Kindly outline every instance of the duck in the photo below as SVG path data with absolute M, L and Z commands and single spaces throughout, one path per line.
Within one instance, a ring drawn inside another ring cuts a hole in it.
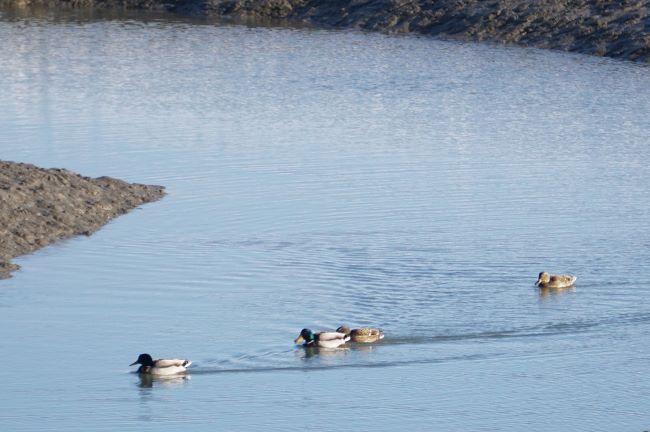
M 331 331 L 323 331 L 315 333 L 311 329 L 303 328 L 300 334 L 294 341 L 297 344 L 304 342 L 302 346 L 309 347 L 334 348 L 340 347 L 350 340 L 350 336 L 344 333 Z
M 341 325 L 336 331 L 350 336 L 352 341 L 358 343 L 373 343 L 378 341 L 384 338 L 384 334 L 381 330 L 373 328 L 365 328 L 351 329 L 345 325 Z
M 577 276 L 571 275 L 551 275 L 546 272 L 539 272 L 538 279 L 535 284 L 541 288 L 566 288 L 570 287 L 574 284 L 577 279 Z
M 138 359 L 129 366 L 140 364 L 137 372 L 141 374 L 160 375 L 173 375 L 186 372 L 187 367 L 193 363 L 189 360 L 185 359 L 158 359 L 154 360 L 151 355 L 144 353 L 139 355 Z

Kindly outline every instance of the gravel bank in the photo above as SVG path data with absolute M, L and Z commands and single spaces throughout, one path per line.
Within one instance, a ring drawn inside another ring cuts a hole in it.
M 144 203 L 155 201 L 163 197 L 165 193 L 163 186 L 153 186 L 129 183 L 108 177 L 91 178 L 82 176 L 63 169 L 44 169 L 28 164 L 0 161 L 0 278 L 8 277 L 10 272 L 16 270 L 18 266 L 10 262 L 10 258 L 34 251 L 58 240 L 81 234 L 90 235 L 112 219 Z
M 650 0 L 634 1 L 588 0 L 187 0 L 0 0 L 0 6 L 15 8 L 38 6 L 100 9 L 104 10 L 133 9 L 172 12 L 176 14 L 265 21 L 279 19 L 332 28 L 354 28 L 392 33 L 416 33 L 464 40 L 487 41 L 561 50 L 646 62 L 650 62 Z

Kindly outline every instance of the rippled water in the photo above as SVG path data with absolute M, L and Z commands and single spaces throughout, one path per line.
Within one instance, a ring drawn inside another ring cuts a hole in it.
M 639 431 L 650 428 L 648 366 L 650 358 L 650 167 L 650 69 L 646 66 L 561 53 L 359 33 L 233 26 L 146 18 L 98 19 L 30 17 L 4 13 L 0 23 L 0 158 L 51 167 L 64 167 L 89 176 L 111 175 L 132 181 L 166 185 L 169 196 L 118 219 L 90 238 L 74 238 L 17 260 L 24 268 L 0 286 L 0 345 L 5 364 L 0 373 L 0 426 L 3 431 L 62 430 L 306 430 Z M 380 326 L 388 336 L 379 345 L 313 353 L 292 346 L 301 327 L 333 328 L 340 324 Z M 195 364 L 189 378 L 160 381 L 141 380 L 128 366 L 140 352 L 191 358 Z M 578 274 L 575 290 L 542 293 L 532 285 L 540 270 Z

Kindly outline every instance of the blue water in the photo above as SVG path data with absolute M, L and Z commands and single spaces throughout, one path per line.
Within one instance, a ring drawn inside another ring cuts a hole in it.
M 0 283 L 0 348 L 5 364 L 0 370 L 0 430 L 136 431 L 295 430 L 641 431 L 650 428 L 650 383 L 646 378 L 650 355 L 650 146 L 650 68 L 638 64 L 546 51 L 359 33 L 220 25 L 143 16 L 106 19 L 71 16 L 0 14 L 0 158 L 166 186 L 168 196 L 117 219 L 92 236 L 70 239 L 15 260 L 23 269 Z M 378 345 L 312 353 L 292 345 L 301 328 L 330 329 L 342 324 L 381 326 L 387 338 Z M 169 380 L 141 380 L 128 365 L 143 351 L 158 357 L 187 357 L 195 362 L 188 377 Z M 532 285 L 541 270 L 579 275 L 574 290 L 542 292 Z

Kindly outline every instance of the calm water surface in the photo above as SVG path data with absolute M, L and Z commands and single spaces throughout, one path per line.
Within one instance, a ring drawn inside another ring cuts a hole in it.
M 156 20 L 53 19 L 5 14 L 0 19 L 0 158 L 67 169 L 91 176 L 109 175 L 137 182 L 166 185 L 168 196 L 116 220 L 91 237 L 68 240 L 17 260 L 24 269 L 0 284 L 0 351 L 5 361 L 0 373 L 0 428 L 4 431 L 346 430 L 537 431 L 640 431 L 650 428 L 650 265 L 650 69 L 643 65 L 558 53 L 356 33 L 224 26 Z M 388 337 L 377 346 L 314 353 L 291 345 L 301 328 L 330 329 L 341 324 L 382 326 Z M 143 381 L 128 366 L 140 352 L 191 358 L 196 364 L 187 380 Z M 574 291 L 540 293 L 532 284 L 540 270 L 579 274 Z

